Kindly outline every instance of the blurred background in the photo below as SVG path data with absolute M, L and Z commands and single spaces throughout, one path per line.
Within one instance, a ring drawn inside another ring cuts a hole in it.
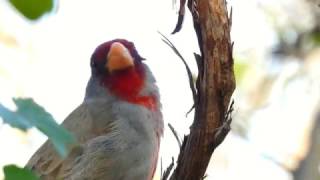
M 234 49 L 235 69 L 237 87 L 234 94 L 235 106 L 233 117 L 232 131 L 217 149 L 207 170 L 207 179 L 224 180 L 320 180 L 320 6 L 320 1 L 314 0 L 228 0 L 228 7 L 233 6 L 233 16 L 232 39 L 235 43 Z M 87 81 L 90 75 L 89 60 L 92 52 L 99 43 L 116 38 L 125 38 L 134 42 L 142 55 L 156 76 L 162 97 L 163 111 L 165 123 L 171 123 L 182 138 L 188 132 L 194 114 L 185 115 L 192 105 L 192 99 L 186 72 L 183 65 L 175 54 L 162 42 L 157 30 L 168 36 L 187 60 L 196 75 L 196 66 L 192 52 L 199 52 L 189 12 L 187 14 L 182 31 L 175 35 L 170 35 L 176 23 L 179 4 L 172 0 L 163 1 L 157 0 L 93 0 L 61 0 L 55 3 L 54 10 L 36 21 L 31 21 L 22 16 L 8 1 L 4 0 L 0 2 L 0 103 L 12 109 L 15 108 L 11 97 L 31 97 L 53 115 L 59 123 L 82 102 Z M 9 164 L 23 166 L 34 152 L 47 138 L 35 129 L 23 132 L 1 122 L 0 127 L 0 167 Z M 167 125 L 161 147 L 161 160 L 163 169 L 169 165 L 172 157 L 177 157 L 179 146 Z M 160 164 L 155 178 L 160 178 Z M 0 172 L 0 180 L 4 174 Z

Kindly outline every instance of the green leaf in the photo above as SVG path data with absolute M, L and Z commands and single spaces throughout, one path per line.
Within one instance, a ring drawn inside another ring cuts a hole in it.
M 47 136 L 52 142 L 57 151 L 62 157 L 66 157 L 68 150 L 69 146 L 75 143 L 75 139 L 73 135 L 63 127 L 58 125 L 55 121 L 51 114 L 50 114 L 42 107 L 36 103 L 30 98 L 17 98 L 13 100 L 17 107 L 17 111 L 13 112 L 9 110 L 0 104 L 0 115 L 4 120 L 4 122 L 9 124 L 14 127 L 16 127 L 20 129 L 25 130 L 33 126 L 34 126 Z
M 3 121 L 11 126 L 22 130 L 25 131 L 30 128 L 32 127 L 32 123 L 31 125 L 30 122 L 29 122 L 24 118 L 17 114 L 18 113 L 13 112 L 7 108 L 0 104 L 0 117 L 2 117 Z
M 8 165 L 3 168 L 3 169 L 5 177 L 5 180 L 40 180 L 32 171 L 26 168 L 22 168 L 18 167 L 15 165 Z
M 54 3 L 54 0 L 9 0 L 9 1 L 22 15 L 31 20 L 35 20 L 39 18 L 46 13 L 52 11 Z
M 33 100 L 29 98 L 25 99 L 13 99 L 18 108 L 17 112 L 26 118 L 32 121 L 31 123 L 35 125 L 39 130 L 45 134 L 51 139 L 53 144 L 61 156 L 65 157 L 68 153 L 67 149 L 67 145 L 75 142 L 75 138 L 68 131 L 57 124 L 53 118 L 52 115 L 45 111 L 45 109 L 40 106 L 33 101 Z

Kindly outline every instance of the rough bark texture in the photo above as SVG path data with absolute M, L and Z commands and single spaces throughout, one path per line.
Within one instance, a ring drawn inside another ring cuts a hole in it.
M 229 126 L 231 121 L 229 107 L 231 97 L 235 87 L 235 81 L 233 69 L 232 46 L 230 38 L 231 19 L 228 16 L 225 0 L 188 0 L 188 6 L 193 16 L 194 23 L 194 27 L 198 36 L 199 44 L 202 55 L 196 55 L 199 71 L 198 77 L 196 85 L 197 91 L 197 96 L 195 104 L 195 119 L 190 130 L 190 134 L 186 136 L 182 145 L 178 159 L 176 169 L 172 172 L 171 180 L 195 180 L 202 179 L 205 174 L 206 169 L 214 149 L 221 143 L 229 131 Z

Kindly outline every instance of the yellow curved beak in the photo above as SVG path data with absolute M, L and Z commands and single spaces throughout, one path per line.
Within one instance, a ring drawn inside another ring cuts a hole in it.
M 107 56 L 107 60 L 106 67 L 110 73 L 111 73 L 118 70 L 122 70 L 134 66 L 134 62 L 133 58 L 130 54 L 129 50 L 122 44 L 118 42 L 114 42 L 111 46 L 109 52 Z

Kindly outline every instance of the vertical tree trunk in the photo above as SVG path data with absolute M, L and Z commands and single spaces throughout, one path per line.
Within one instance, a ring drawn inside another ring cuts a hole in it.
M 190 129 L 190 133 L 184 140 L 178 159 L 177 166 L 171 177 L 172 180 L 195 180 L 202 179 L 206 171 L 207 166 L 214 150 L 223 140 L 229 130 L 230 119 L 229 115 L 230 111 L 228 110 L 230 102 L 231 96 L 235 88 L 235 81 L 233 69 L 232 46 L 230 38 L 231 19 L 228 16 L 225 0 L 189 0 L 188 6 L 193 15 L 194 25 L 198 38 L 202 55 L 196 55 L 199 71 L 197 83 L 197 96 L 195 104 L 195 119 Z

